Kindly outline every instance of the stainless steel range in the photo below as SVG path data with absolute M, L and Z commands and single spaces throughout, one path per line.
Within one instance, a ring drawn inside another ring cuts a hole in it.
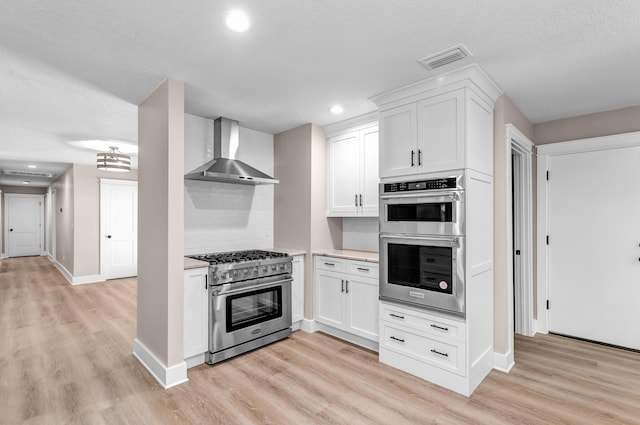
M 291 334 L 291 281 L 292 259 L 285 253 L 257 250 L 217 253 L 190 256 L 188 257 L 209 262 L 209 351 L 205 356 L 205 361 L 210 365 L 287 337 Z

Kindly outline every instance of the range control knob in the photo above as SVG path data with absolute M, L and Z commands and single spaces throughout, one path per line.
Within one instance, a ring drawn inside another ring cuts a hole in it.
M 447 282 L 445 281 L 440 281 L 439 284 L 439 288 L 443 290 L 446 290 L 448 287 L 449 286 Z

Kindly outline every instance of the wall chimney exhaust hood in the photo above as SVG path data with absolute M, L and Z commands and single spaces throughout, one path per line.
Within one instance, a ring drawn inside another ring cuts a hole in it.
M 219 117 L 214 122 L 214 159 L 186 174 L 184 178 L 188 180 L 196 180 L 244 184 L 248 185 L 269 184 L 277 184 L 279 181 L 264 173 L 235 158 L 240 143 L 238 122 L 227 118 Z

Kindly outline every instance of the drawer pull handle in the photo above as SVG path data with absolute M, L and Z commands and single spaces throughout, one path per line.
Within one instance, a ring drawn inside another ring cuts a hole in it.
M 442 327 L 434 324 L 431 324 L 430 326 L 436 329 L 442 330 L 445 331 L 449 332 L 448 331 L 450 330 L 446 327 Z
M 398 337 L 391 336 L 390 339 L 403 343 L 405 342 L 404 339 L 396 338 Z
M 395 313 L 390 313 L 389 316 L 400 319 L 404 320 L 405 318 L 404 316 L 393 314 Z
M 335 266 L 335 265 L 334 263 L 324 262 L 324 265 L 327 266 Z
M 367 268 L 364 268 L 358 267 L 357 270 L 362 271 L 370 272 L 369 271 L 371 270 Z
M 430 350 L 432 353 L 440 355 L 440 356 L 449 357 L 447 353 L 443 353 L 438 351 L 434 349 Z

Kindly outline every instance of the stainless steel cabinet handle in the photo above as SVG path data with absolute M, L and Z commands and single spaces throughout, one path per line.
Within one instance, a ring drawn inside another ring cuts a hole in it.
M 446 327 L 443 327 L 433 324 L 430 325 L 430 326 L 437 329 L 445 331 L 446 331 L 450 330 Z
M 390 339 L 403 343 L 406 341 L 403 339 L 398 338 L 393 336 L 391 336 Z
M 362 194 L 360 194 L 359 197 L 359 204 L 361 208 L 363 206 L 362 199 Z
M 432 353 L 437 354 L 444 357 L 449 357 L 447 353 L 443 353 L 438 351 L 434 349 L 430 350 Z
M 343 280 L 341 280 L 341 292 L 344 292 L 345 281 Z
M 362 271 L 367 271 L 367 272 L 371 270 L 367 268 L 364 268 L 358 267 L 357 270 Z
M 357 194 L 353 195 L 355 196 L 355 207 L 358 207 L 358 196 Z
M 414 167 L 415 165 L 415 152 L 413 149 L 411 152 L 411 167 Z
M 205 289 L 208 289 L 208 275 L 205 275 Z
M 418 153 L 418 165 L 421 166 L 422 164 L 422 152 L 419 148 Z
M 334 263 L 324 262 L 324 265 L 327 266 L 332 266 L 332 267 L 336 265 Z
M 390 313 L 389 316 L 400 319 L 404 320 L 405 318 L 404 316 L 393 314 L 395 313 Z
M 349 281 L 347 280 L 345 280 L 346 286 L 346 291 L 345 291 L 348 295 L 349 291 Z

